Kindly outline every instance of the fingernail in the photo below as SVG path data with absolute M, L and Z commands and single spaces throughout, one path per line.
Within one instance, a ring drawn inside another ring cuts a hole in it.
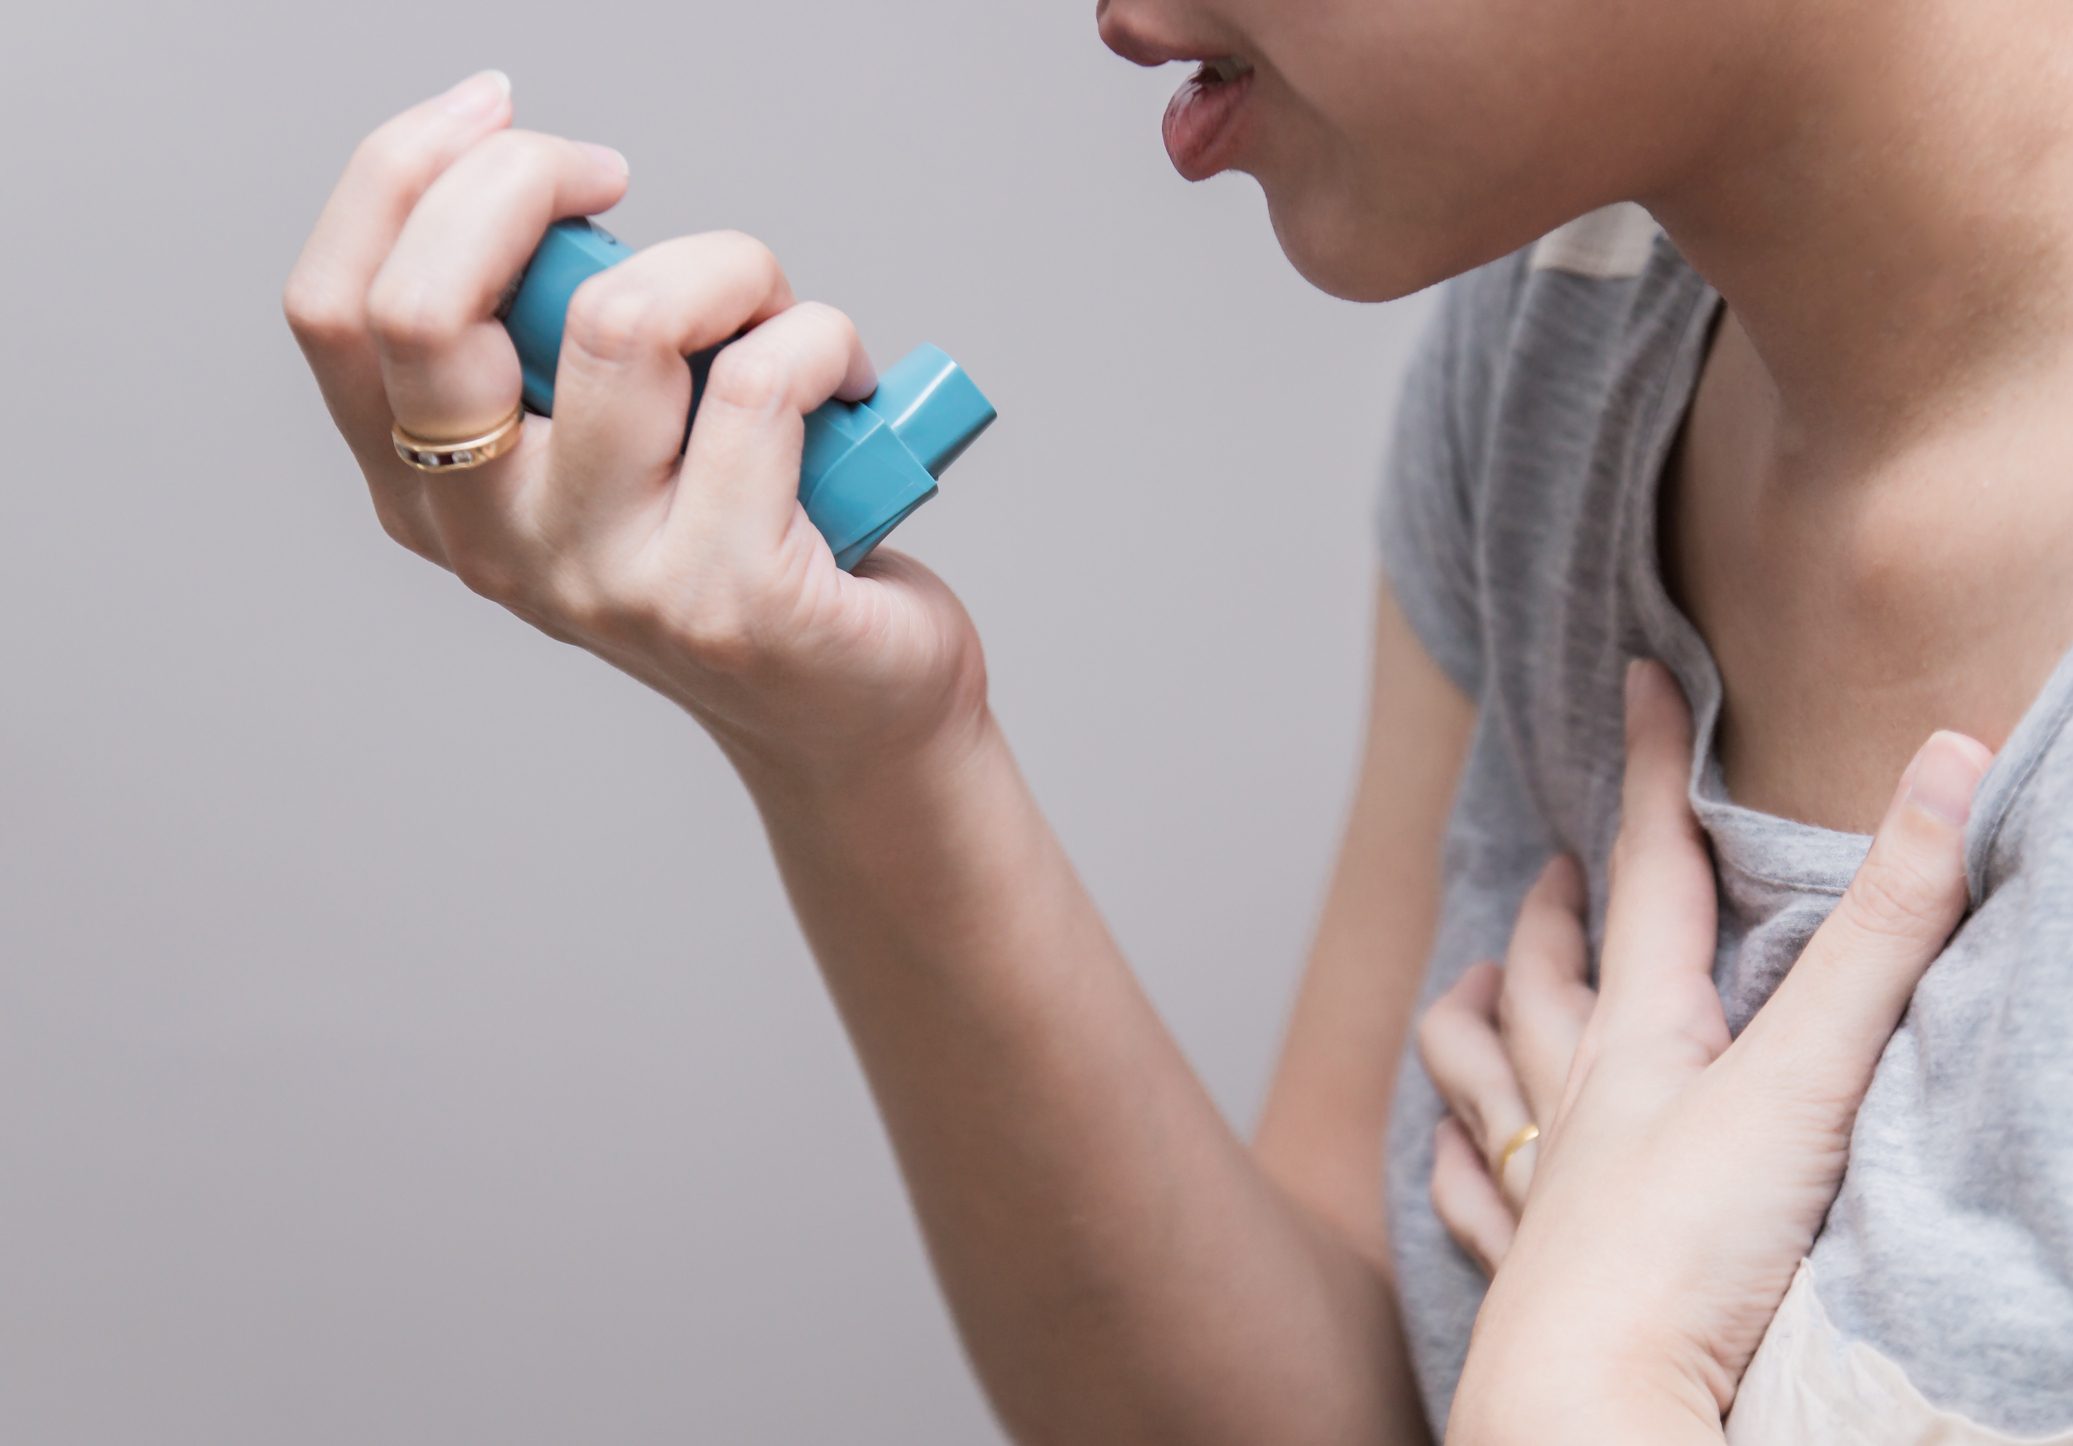
M 1961 734 L 1940 730 L 1924 745 L 1905 776 L 1906 800 L 1954 827 L 1963 828 L 1970 816 L 1973 800 L 1992 755 L 1981 744 Z
M 448 113 L 473 118 L 488 113 L 511 93 L 511 79 L 499 69 L 488 69 L 472 75 L 455 86 L 442 97 L 443 107 Z
M 601 144 L 589 142 L 579 142 L 583 149 L 591 154 L 600 165 L 617 174 L 623 176 L 629 173 L 628 162 L 622 153 L 615 149 Z
M 1645 660 L 1637 657 L 1629 660 L 1624 677 L 1624 707 L 1630 718 L 1638 703 L 1643 685 L 1642 674 Z

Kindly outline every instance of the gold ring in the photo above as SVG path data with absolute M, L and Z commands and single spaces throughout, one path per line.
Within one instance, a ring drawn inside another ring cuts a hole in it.
M 468 469 L 482 465 L 512 450 L 519 440 L 526 414 L 522 402 L 493 428 L 479 435 L 459 440 L 443 441 L 419 437 L 407 431 L 399 423 L 392 425 L 392 441 L 399 457 L 415 469 L 425 472 L 442 472 Z
M 1492 1177 L 1501 1187 L 1506 1169 L 1513 1156 L 1523 1147 L 1539 1138 L 1541 1131 L 1537 1124 L 1528 1122 L 1513 1135 L 1497 1155 Z

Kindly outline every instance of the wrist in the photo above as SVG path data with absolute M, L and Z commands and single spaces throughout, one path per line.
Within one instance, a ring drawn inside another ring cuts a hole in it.
M 859 1005 L 852 986 L 863 980 L 881 1003 L 890 976 L 975 979 L 999 963 L 1001 936 L 1015 931 L 1014 919 L 1052 897 L 1059 865 L 1055 841 L 1031 798 L 1000 727 L 986 714 L 967 731 L 933 738 L 929 747 L 886 753 L 874 766 L 838 770 L 749 764 L 742 770 L 803 932 L 846 1015 Z
M 880 740 L 868 748 L 839 755 L 808 755 L 765 747 L 756 740 L 713 736 L 765 817 L 801 816 L 830 824 L 851 817 L 870 817 L 888 808 L 907 809 L 956 795 L 973 774 L 1007 751 L 1005 737 L 984 699 L 934 730 L 904 738 Z
M 1515 1310 L 1501 1270 L 1479 1316 L 1449 1422 L 1446 1446 L 1699 1446 L 1724 1441 L 1721 1403 L 1711 1384 L 1689 1368 L 1664 1331 L 1599 1329 L 1572 1309 L 1559 1313 Z M 1535 1282 L 1543 1299 L 1552 1295 L 1545 1282 Z
M 1494 1410 L 1474 1409 L 1457 1400 L 1444 1446 L 1721 1446 L 1726 1439 L 1721 1421 L 1694 1413 L 1684 1401 L 1668 1396 L 1637 1395 L 1628 1390 L 1593 1396 L 1579 1382 L 1565 1382 L 1557 1401 L 1542 1395 L 1532 1405 L 1523 1400 L 1501 1404 Z
M 1639 1373 L 1627 1374 L 1596 1367 L 1581 1372 L 1553 1359 L 1528 1362 L 1504 1379 L 1464 1374 L 1449 1421 L 1444 1446 L 1721 1446 L 1725 1428 L 1710 1399 L 1686 1389 L 1684 1382 Z

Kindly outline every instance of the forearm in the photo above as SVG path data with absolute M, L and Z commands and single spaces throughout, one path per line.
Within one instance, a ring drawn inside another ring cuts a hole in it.
M 1032 1441 L 1418 1442 L 1425 1433 L 1404 1375 L 1387 1272 L 1276 1189 L 1220 1114 L 1147 1001 L 1029 790 L 999 729 L 990 722 L 952 760 L 880 774 L 864 789 L 827 790 L 745 767 L 788 891 L 874 1089 L 949 1303 L 995 1405 L 1017 1436 Z

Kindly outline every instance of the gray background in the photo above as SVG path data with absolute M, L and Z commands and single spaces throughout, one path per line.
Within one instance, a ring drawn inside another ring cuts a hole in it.
M 1252 1119 L 1319 901 L 1351 778 L 1363 692 L 1374 476 L 1405 338 L 1426 301 L 1363 309 L 1316 294 L 1281 259 L 1251 181 L 1185 186 L 1167 168 L 1156 123 L 1180 72 L 1141 73 L 1100 47 L 1089 2 L 146 5 L 38 6 L 10 17 L 0 71 L 6 190 L 0 611 L 0 1441 L 43 1443 L 975 1442 L 996 1438 L 938 1299 L 871 1106 L 777 884 L 752 807 L 709 743 L 681 713 L 590 658 L 549 641 L 384 540 L 278 312 L 284 274 L 354 140 L 389 114 L 487 64 L 514 75 L 519 123 L 620 145 L 634 182 L 607 224 L 636 244 L 723 224 L 766 236 L 805 293 L 848 307 L 882 360 L 925 338 L 952 349 L 997 400 L 1003 419 L 897 536 L 961 591 L 985 635 L 1000 712 L 1052 818 L 1173 1027 L 1235 1119 Z

